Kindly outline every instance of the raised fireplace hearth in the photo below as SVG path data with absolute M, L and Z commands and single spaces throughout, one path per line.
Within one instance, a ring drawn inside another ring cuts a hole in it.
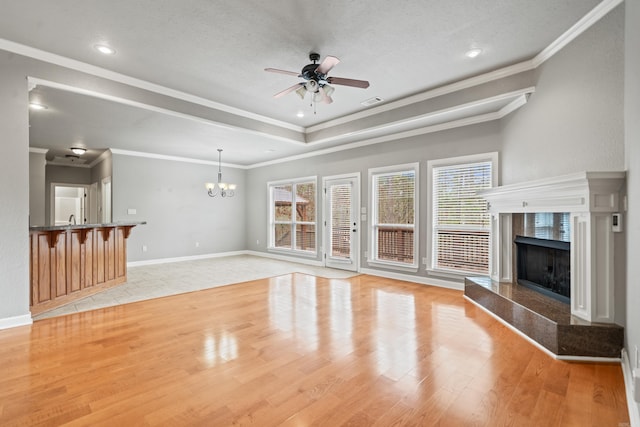
M 584 358 L 596 358 L 619 359 L 624 343 L 624 328 L 618 325 L 586 322 L 572 316 L 569 305 L 517 284 L 496 282 L 487 277 L 470 277 L 465 279 L 465 287 L 464 292 L 466 297 L 501 319 L 561 359 Z

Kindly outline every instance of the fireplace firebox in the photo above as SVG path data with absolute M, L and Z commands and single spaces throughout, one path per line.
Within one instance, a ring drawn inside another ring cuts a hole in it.
M 570 243 L 565 241 L 551 240 L 521 236 L 516 236 L 514 241 L 517 247 L 516 263 L 517 275 L 517 283 L 530 288 L 555 299 L 568 304 L 570 303 L 570 266 L 571 262 L 570 253 Z

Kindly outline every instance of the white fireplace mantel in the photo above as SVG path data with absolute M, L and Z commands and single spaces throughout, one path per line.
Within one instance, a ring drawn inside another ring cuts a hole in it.
M 625 182 L 625 172 L 582 172 L 573 174 L 493 188 L 480 193 L 488 202 L 488 208 L 492 216 L 491 226 L 492 230 L 490 274 L 493 281 L 513 282 L 513 244 L 512 213 L 570 212 L 571 224 L 571 310 L 573 315 L 591 322 L 614 323 L 614 279 L 612 214 L 620 211 L 620 192 Z

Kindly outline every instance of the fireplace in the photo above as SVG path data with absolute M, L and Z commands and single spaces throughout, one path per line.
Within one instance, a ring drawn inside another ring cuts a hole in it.
M 516 236 L 514 241 L 517 247 L 516 263 L 517 277 L 517 283 L 565 303 L 570 304 L 570 242 L 521 236 Z
M 620 228 L 613 227 L 613 217 L 617 218 L 624 205 L 620 193 L 624 186 L 625 172 L 581 172 L 573 174 L 508 185 L 485 190 L 480 193 L 487 201 L 491 217 L 491 239 L 490 276 L 493 281 L 500 283 L 514 283 L 518 279 L 515 235 L 570 242 L 569 263 L 570 310 L 571 315 L 588 322 L 612 324 L 616 322 L 615 306 L 619 297 L 614 292 L 616 277 L 614 254 L 616 235 Z M 526 219 L 527 214 L 538 214 L 540 219 L 532 234 Z M 524 216 L 523 222 L 517 224 L 513 221 L 520 215 Z M 541 235 L 545 228 L 549 233 Z
M 558 357 L 594 357 L 619 358 L 624 342 L 624 328 L 616 324 L 616 299 L 620 303 L 621 296 L 614 294 L 616 277 L 614 258 L 615 242 L 620 227 L 614 227 L 613 220 L 624 206 L 620 192 L 624 186 L 625 172 L 582 172 L 573 174 L 502 186 L 482 191 L 491 215 L 491 238 L 490 277 L 469 277 L 465 279 L 465 297 L 492 313 Z M 547 292 L 567 298 L 569 305 L 537 291 L 544 287 Z

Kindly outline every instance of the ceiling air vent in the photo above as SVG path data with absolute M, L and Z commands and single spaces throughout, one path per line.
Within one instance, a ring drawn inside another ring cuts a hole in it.
M 361 105 L 365 106 L 369 106 L 385 101 L 380 97 L 376 97 L 378 96 L 371 98 L 361 102 Z

